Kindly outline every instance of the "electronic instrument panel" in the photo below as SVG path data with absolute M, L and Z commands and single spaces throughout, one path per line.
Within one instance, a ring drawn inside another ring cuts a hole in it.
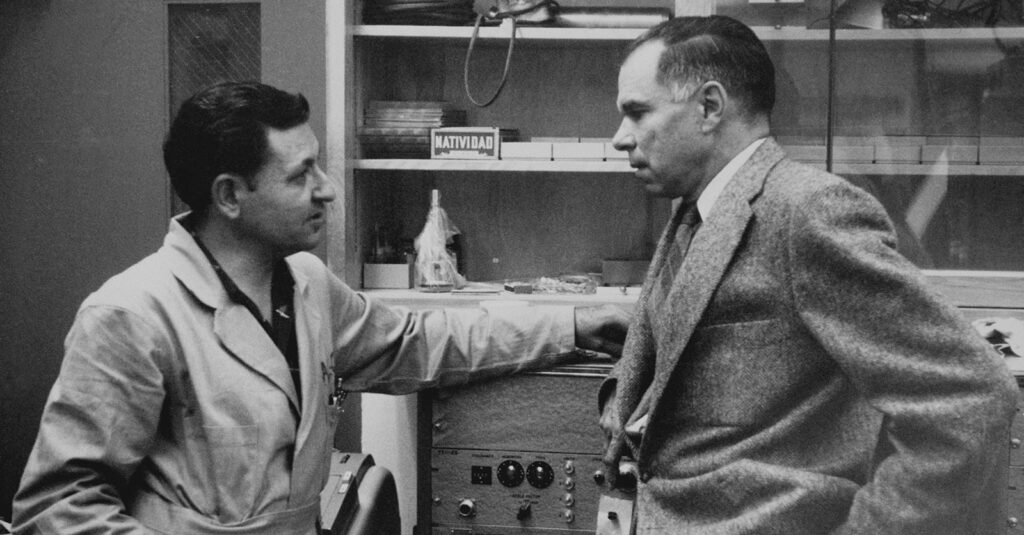
M 597 392 L 611 365 L 607 364 L 580 364 L 513 376 L 454 389 L 437 391 L 432 400 L 430 467 L 432 535 L 592 534 L 628 535 L 634 493 L 609 488 L 601 460 L 604 447 L 603 434 L 598 424 Z

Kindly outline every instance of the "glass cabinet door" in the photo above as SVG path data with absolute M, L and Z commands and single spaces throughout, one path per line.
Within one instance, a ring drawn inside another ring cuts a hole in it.
M 776 61 L 778 97 L 771 127 L 791 157 L 829 170 L 872 192 L 888 210 L 898 233 L 900 251 L 922 269 L 1014 272 L 1024 266 L 1024 100 L 1024 22 L 1021 2 L 966 0 L 954 2 L 925 2 L 914 0 L 818 0 L 765 2 L 756 0 L 716 0 L 713 12 L 736 17 L 755 28 Z
M 922 268 L 961 270 L 1020 270 L 1024 263 L 1024 113 L 1022 31 L 1011 28 L 888 28 L 880 30 L 842 30 L 836 34 L 831 170 L 870 190 L 885 205 L 897 229 L 900 251 Z

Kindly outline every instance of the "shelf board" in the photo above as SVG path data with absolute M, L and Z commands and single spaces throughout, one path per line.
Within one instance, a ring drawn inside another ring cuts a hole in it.
M 844 41 L 894 41 L 911 40 L 942 41 L 990 41 L 996 39 L 1024 39 L 1024 28 L 942 28 L 936 29 L 844 29 L 836 30 L 836 39 Z M 643 32 L 644 28 L 569 28 L 519 25 L 517 29 L 517 39 L 544 41 L 631 41 Z M 467 26 L 370 25 L 357 25 L 352 28 L 353 35 L 360 37 L 443 39 L 470 39 L 474 28 Z M 810 29 L 795 27 L 754 27 L 755 32 L 764 41 L 828 41 L 830 32 L 825 29 Z M 478 38 L 483 40 L 508 39 L 509 29 L 501 26 L 480 27 Z
M 931 176 L 935 175 L 948 176 L 993 176 L 1024 177 L 1024 164 L 1020 165 L 956 165 L 940 166 L 933 164 L 888 164 L 866 163 L 834 163 L 833 172 L 840 175 L 846 174 L 863 175 L 918 175 Z
M 1024 310 L 1024 271 L 979 271 L 923 270 L 927 280 L 954 305 L 967 309 L 984 309 L 986 313 L 1004 310 Z M 482 302 L 496 301 L 529 303 L 535 305 L 591 305 L 607 303 L 622 304 L 631 304 L 635 302 L 640 290 L 640 286 L 631 286 L 624 292 L 615 287 L 600 287 L 595 294 L 580 295 L 516 294 L 504 291 L 494 294 L 423 293 L 413 289 L 403 290 L 359 290 L 367 295 L 393 305 L 415 308 L 477 306 Z
M 623 173 L 632 173 L 627 161 L 567 161 L 499 160 L 394 159 L 360 159 L 353 161 L 353 168 L 368 170 L 424 171 L 518 172 Z M 941 167 L 930 164 L 908 164 L 836 163 L 832 171 L 838 174 L 869 175 L 905 175 L 912 176 L 941 174 L 947 176 L 993 176 L 1024 177 L 1024 165 L 952 165 Z M 805 162 L 823 170 L 824 162 Z
M 997 39 L 1024 39 L 1024 28 L 934 28 L 932 29 L 889 29 L 869 30 L 845 29 L 836 31 L 836 39 L 846 41 L 901 41 L 906 40 L 921 41 L 983 41 L 987 42 Z M 809 32 L 824 32 L 824 40 L 828 38 L 828 30 L 805 30 Z M 763 37 L 759 30 L 758 35 Z
M 639 36 L 643 29 L 639 28 L 561 28 L 518 25 L 516 39 L 534 40 L 575 41 L 629 41 Z M 376 37 L 450 39 L 470 39 L 474 29 L 469 26 L 427 26 L 405 25 L 362 25 L 353 27 L 353 36 Z M 479 29 L 478 40 L 508 39 L 510 34 L 508 28 L 500 26 L 486 26 Z
M 353 166 L 356 169 L 396 170 L 411 171 L 458 171 L 499 172 L 565 172 L 588 173 L 615 173 L 632 171 L 627 161 L 580 161 L 565 160 L 561 161 L 541 160 L 464 160 L 442 159 L 363 159 L 354 161 Z
M 959 307 L 993 309 L 1024 309 L 1024 272 L 1016 271 L 964 271 L 942 270 L 925 270 L 924 272 L 929 282 L 939 290 L 946 298 Z
M 502 302 L 508 305 L 527 304 L 539 306 L 552 305 L 590 306 L 604 304 L 632 305 L 638 297 L 640 286 L 631 286 L 624 294 L 620 288 L 603 287 L 593 294 L 516 294 L 505 291 L 493 294 L 424 293 L 414 289 L 398 290 L 360 289 L 361 293 L 394 306 L 402 306 L 410 308 L 424 308 L 474 306 L 480 306 L 481 302 Z

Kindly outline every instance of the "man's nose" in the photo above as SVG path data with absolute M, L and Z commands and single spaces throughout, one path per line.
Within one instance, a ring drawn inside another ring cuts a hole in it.
M 621 151 L 627 151 L 631 149 L 635 146 L 635 140 L 624 119 L 623 121 L 613 137 L 612 142 L 614 149 Z
M 336 197 L 336 190 L 334 186 L 333 181 L 324 171 L 317 166 L 316 172 L 318 183 L 314 191 L 314 195 L 317 200 L 327 203 L 332 202 Z

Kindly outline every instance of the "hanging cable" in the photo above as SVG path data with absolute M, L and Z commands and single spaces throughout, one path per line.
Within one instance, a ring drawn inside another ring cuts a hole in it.
M 484 15 L 478 15 L 467 51 L 464 64 L 464 70 L 463 75 L 465 92 L 468 99 L 475 105 L 479 107 L 485 107 L 493 103 L 500 94 L 507 81 L 515 41 L 516 25 L 516 20 L 513 16 L 511 20 L 511 33 L 504 66 L 501 79 L 493 94 L 483 103 L 477 101 L 472 94 L 469 81 L 470 61 L 475 42 L 478 36 L 479 29 Z
M 548 7 L 557 8 L 558 4 L 553 0 L 541 0 L 533 2 L 526 2 L 525 6 L 521 8 L 502 11 L 494 7 L 489 10 L 485 17 L 493 20 L 510 19 L 511 32 L 501 79 L 493 94 L 485 102 L 479 102 L 473 97 L 469 82 L 470 62 L 475 43 L 479 34 L 479 29 L 485 16 L 482 14 L 477 16 L 465 59 L 463 73 L 464 88 L 467 98 L 475 105 L 479 107 L 485 107 L 493 103 L 500 94 L 507 82 L 512 57 L 515 43 L 518 17 L 539 9 Z

